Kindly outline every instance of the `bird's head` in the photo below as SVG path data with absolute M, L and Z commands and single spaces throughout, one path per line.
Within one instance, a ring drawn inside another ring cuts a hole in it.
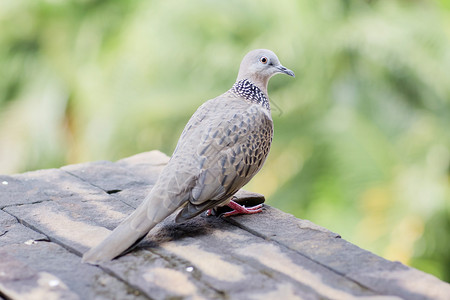
M 270 78 L 274 75 L 279 73 L 283 73 L 293 77 L 296 77 L 293 71 L 288 69 L 281 64 L 278 58 L 275 53 L 269 50 L 265 49 L 257 49 L 249 52 L 243 59 L 241 63 L 237 81 L 245 79 L 252 81 L 256 85 L 265 92 L 267 92 L 267 85 Z

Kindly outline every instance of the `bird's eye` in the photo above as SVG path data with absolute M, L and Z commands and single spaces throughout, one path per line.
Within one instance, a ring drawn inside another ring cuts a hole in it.
M 261 63 L 266 64 L 268 62 L 268 58 L 264 56 L 263 55 L 260 59 L 260 61 Z

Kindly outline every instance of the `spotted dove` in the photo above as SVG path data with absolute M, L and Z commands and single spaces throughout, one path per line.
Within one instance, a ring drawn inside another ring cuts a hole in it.
M 128 217 L 101 243 L 84 254 L 83 262 L 94 264 L 114 259 L 143 237 L 156 225 L 179 208 L 181 209 L 176 218 L 176 222 L 183 222 L 217 206 L 229 205 L 233 210 L 227 216 L 239 213 L 256 213 L 261 211 L 261 206 L 246 208 L 232 200 L 233 195 L 251 179 L 262 167 L 270 149 L 273 133 L 273 127 L 267 90 L 267 85 L 270 78 L 277 73 L 283 73 L 294 77 L 294 73 L 280 64 L 276 55 L 271 50 L 259 49 L 248 53 L 242 60 L 236 82 L 230 90 L 200 106 L 190 119 L 183 131 L 171 159 L 161 173 L 155 185 L 139 207 Z

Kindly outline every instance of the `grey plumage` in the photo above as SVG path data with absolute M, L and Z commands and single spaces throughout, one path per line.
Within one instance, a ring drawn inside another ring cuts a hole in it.
M 237 80 L 231 89 L 223 94 L 202 104 L 188 122 L 183 131 L 171 159 L 161 173 L 154 187 L 138 208 L 127 218 L 101 243 L 84 254 L 83 261 L 93 264 L 110 260 L 121 254 L 134 243 L 149 232 L 154 226 L 176 210 L 182 207 L 176 218 L 176 222 L 182 222 L 218 205 L 226 205 L 234 194 L 252 178 L 261 168 L 269 152 L 273 133 L 273 126 L 267 92 L 267 84 L 270 77 L 277 73 L 284 73 L 294 77 L 293 72 L 282 66 L 274 53 L 264 49 L 250 51 L 242 61 Z

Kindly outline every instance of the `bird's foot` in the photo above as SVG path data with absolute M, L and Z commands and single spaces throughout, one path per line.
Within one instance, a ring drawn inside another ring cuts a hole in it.
M 229 207 L 234 210 L 222 214 L 223 217 L 227 217 L 240 214 L 253 214 L 262 212 L 262 210 L 263 204 L 261 204 L 251 207 L 246 208 L 245 206 L 241 205 L 236 202 L 232 200 L 226 205 Z

